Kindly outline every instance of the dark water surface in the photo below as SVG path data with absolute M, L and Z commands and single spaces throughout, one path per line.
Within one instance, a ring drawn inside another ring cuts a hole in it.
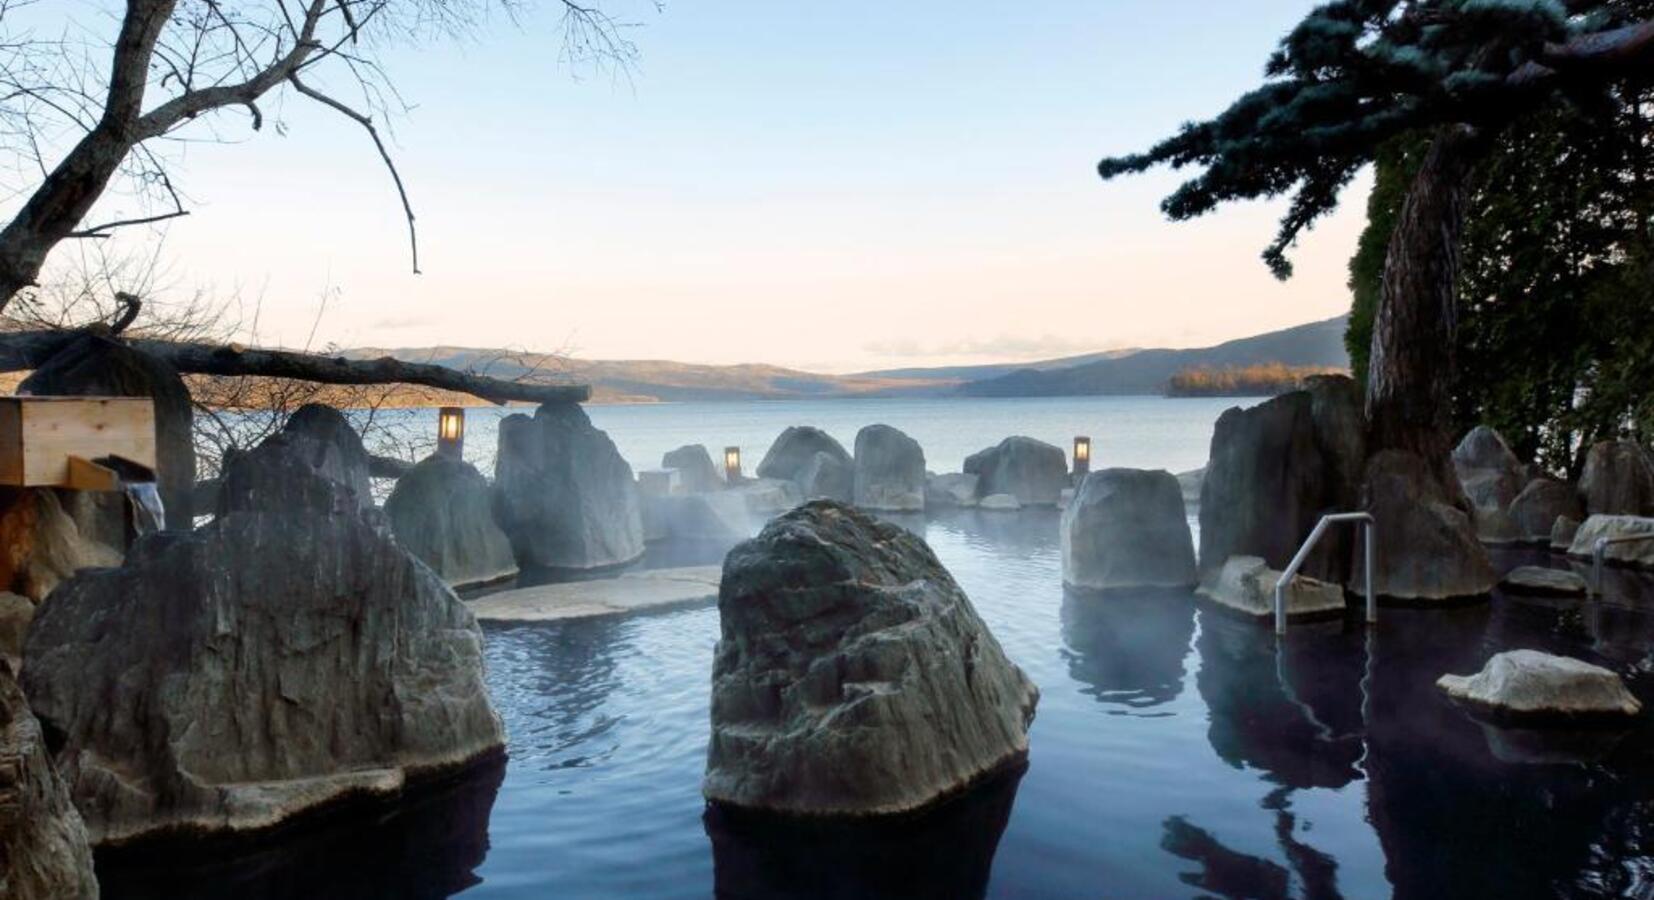
M 670 897 L 923 897 L 1443 897 L 1654 896 L 1654 734 L 1646 715 L 1630 731 L 1556 736 L 1486 728 L 1441 698 L 1432 683 L 1442 672 L 1472 672 L 1497 650 L 1529 647 L 1574 655 L 1621 671 L 1644 704 L 1654 701 L 1648 578 L 1615 573 L 1613 604 L 1496 596 L 1491 603 L 1449 610 L 1384 609 L 1376 630 L 1336 622 L 1298 627 L 1279 646 L 1267 628 L 1200 609 L 1189 595 L 1064 596 L 1053 512 L 1007 515 L 969 513 L 904 523 L 923 534 L 965 588 L 1006 649 L 1043 689 L 1028 766 L 922 819 L 860 829 L 776 825 L 707 812 L 700 798 L 716 609 L 629 618 L 487 629 L 489 681 L 510 733 L 510 763 L 434 793 L 413 809 L 334 823 L 250 859 L 227 858 L 189 870 L 107 873 L 106 896 L 229 897 Z

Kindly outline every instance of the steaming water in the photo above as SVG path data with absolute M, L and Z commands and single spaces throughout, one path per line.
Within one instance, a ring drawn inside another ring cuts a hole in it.
M 1037 897 L 1445 897 L 1654 896 L 1654 733 L 1644 716 L 1632 730 L 1553 737 L 1481 726 L 1440 697 L 1432 683 L 1442 672 L 1472 672 L 1497 650 L 1527 646 L 1577 656 L 1620 671 L 1644 704 L 1654 701 L 1649 579 L 1613 572 L 1612 604 L 1497 597 L 1490 603 L 1451 610 L 1384 610 L 1376 631 L 1338 622 L 1297 628 L 1279 647 L 1266 628 L 1202 610 L 1189 595 L 1070 597 L 1061 588 L 1056 514 L 1033 510 L 1005 516 L 970 512 L 901 521 L 924 536 L 969 594 L 1009 654 L 1042 688 L 1027 772 L 896 829 L 797 830 L 707 816 L 698 792 L 706 745 L 710 658 L 719 623 L 712 607 L 624 619 L 486 629 L 489 686 L 510 730 L 510 761 L 378 818 L 353 818 L 291 836 L 250 857 L 221 855 L 205 865 L 106 870 L 105 897 L 575 897 L 954 896 Z M 721 445 L 731 434 L 755 455 L 783 424 L 822 422 L 843 439 L 867 421 L 893 421 L 926 441 L 940 469 L 1013 430 L 1053 439 L 1087 431 L 1099 440 L 1098 459 L 1178 469 L 1199 465 L 1220 402 L 1110 400 L 958 405 L 955 417 L 931 404 L 767 404 L 593 409 L 628 457 L 644 462 L 688 440 Z
M 609 433 L 634 470 L 660 467 L 663 454 L 685 444 L 703 443 L 719 462 L 726 446 L 740 446 L 745 471 L 750 475 L 780 431 L 790 425 L 813 425 L 828 432 L 851 451 L 858 429 L 879 422 L 897 427 L 916 439 L 925 450 L 928 468 L 939 472 L 960 470 L 965 457 L 1014 433 L 1031 436 L 1068 450 L 1075 435 L 1093 437 L 1093 468 L 1120 466 L 1184 471 L 1205 465 L 1212 425 L 1225 408 L 1259 401 L 1212 398 L 1099 397 L 1085 398 L 811 401 L 586 406 L 593 424 Z M 498 419 L 530 409 L 476 408 L 467 410 L 465 456 L 485 472 L 492 475 Z M 392 420 L 414 434 L 435 435 L 436 415 L 432 409 L 389 412 Z

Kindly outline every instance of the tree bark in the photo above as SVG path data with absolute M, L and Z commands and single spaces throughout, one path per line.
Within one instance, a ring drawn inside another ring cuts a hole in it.
M 49 251 L 72 233 L 105 189 L 136 141 L 149 67 L 158 37 L 174 9 L 177 0 L 130 0 L 114 49 L 108 94 L 100 121 L 66 155 L 0 233 L 0 310 L 18 290 L 35 283 Z
M 164 360 L 183 374 L 278 377 L 328 384 L 372 385 L 409 384 L 469 394 L 491 402 L 576 403 L 590 399 L 590 386 L 573 384 L 548 384 L 495 378 L 436 365 L 407 362 L 388 357 L 360 359 L 238 346 L 137 339 L 126 341 L 132 348 Z M 21 371 L 37 368 L 79 335 L 74 331 L 31 331 L 0 333 L 0 371 Z
M 1452 416 L 1451 391 L 1455 369 L 1458 316 L 1456 291 L 1467 190 L 1479 140 L 1472 128 L 1450 125 L 1437 132 L 1405 199 L 1387 251 L 1379 309 L 1374 322 L 1366 398 L 1371 451 L 1394 449 L 1415 452 L 1444 474 L 1451 443 Z

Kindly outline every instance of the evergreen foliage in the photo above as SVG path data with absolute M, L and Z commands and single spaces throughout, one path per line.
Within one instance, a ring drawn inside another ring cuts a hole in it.
M 1211 120 L 1185 125 L 1178 134 L 1139 154 L 1102 160 L 1098 171 L 1106 179 L 1164 164 L 1203 169 L 1161 203 L 1168 217 L 1181 220 L 1200 215 L 1229 200 L 1293 195 L 1277 235 L 1262 255 L 1279 278 L 1292 273 L 1286 252 L 1300 232 L 1335 207 L 1340 190 L 1394 138 L 1444 123 L 1498 126 L 1549 97 L 1562 92 L 1587 105 L 1601 102 L 1601 79 L 1576 76 L 1588 58 L 1594 72 L 1622 60 L 1621 39 L 1640 26 L 1644 3 L 1608 0 L 1335 0 L 1313 9 L 1282 41 L 1267 63 L 1264 83 Z
M 1518 454 L 1556 472 L 1577 475 L 1583 450 L 1603 438 L 1628 437 L 1646 442 L 1654 436 L 1654 310 L 1648 298 L 1654 272 L 1654 239 L 1649 230 L 1654 207 L 1654 132 L 1649 119 L 1654 90 L 1623 85 L 1614 90 L 1612 108 L 1588 110 L 1558 102 L 1518 120 L 1505 130 L 1480 167 L 1470 192 L 1460 266 L 1459 370 L 1454 383 L 1455 418 L 1462 429 L 1484 422 L 1500 430 Z M 1380 288 L 1383 251 L 1417 154 L 1391 148 L 1380 157 L 1367 228 L 1351 265 L 1352 310 L 1349 340 L 1353 363 L 1361 374 L 1365 348 L 1357 323 L 1370 321 Z

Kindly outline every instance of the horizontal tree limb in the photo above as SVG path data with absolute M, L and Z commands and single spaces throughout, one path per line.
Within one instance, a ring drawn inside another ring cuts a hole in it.
M 356 385 L 408 384 L 468 394 L 500 405 L 508 402 L 545 403 L 578 403 L 590 399 L 590 389 L 587 385 L 542 383 L 495 378 L 432 364 L 412 363 L 389 357 L 358 359 L 290 351 L 228 345 L 127 338 L 127 345 L 167 362 L 183 374 L 272 377 L 327 384 Z M 85 332 L 41 330 L 0 333 L 0 371 L 34 370 Z

